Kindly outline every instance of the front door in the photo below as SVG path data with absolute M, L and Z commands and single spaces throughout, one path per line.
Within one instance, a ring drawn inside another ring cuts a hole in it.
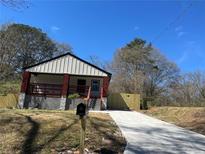
M 78 79 L 77 82 L 77 92 L 81 95 L 85 95 L 86 85 L 86 80 L 82 79 Z
M 91 83 L 91 96 L 94 97 L 99 97 L 100 95 L 100 80 L 92 80 Z

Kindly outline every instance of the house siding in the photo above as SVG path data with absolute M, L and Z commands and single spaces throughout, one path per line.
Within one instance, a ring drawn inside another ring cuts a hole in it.
M 108 75 L 104 72 L 74 57 L 70 55 L 65 55 L 65 56 L 46 62 L 30 68 L 26 69 L 26 71 L 40 73 L 47 73 L 64 74 L 78 75 L 93 76 L 106 76 Z

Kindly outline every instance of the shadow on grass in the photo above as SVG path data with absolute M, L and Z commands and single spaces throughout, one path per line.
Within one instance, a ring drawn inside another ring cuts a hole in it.
M 107 126 L 105 125 L 101 125 L 101 123 L 97 123 L 92 119 L 88 118 L 89 121 L 92 127 L 101 134 L 107 139 L 111 140 L 111 144 L 110 144 L 106 147 L 107 146 L 102 147 L 102 148 L 95 151 L 93 151 L 101 154 L 115 154 L 119 153 L 119 151 L 123 153 L 124 150 L 126 145 L 125 141 L 120 140 L 120 138 L 116 136 L 114 136 L 112 132 L 107 131 Z M 98 120 L 100 119 L 96 118 L 94 119 Z M 104 128 L 104 132 L 103 130 Z
M 12 118 L 8 118 L 4 119 L 0 119 L 1 126 L 4 126 L 10 123 L 11 121 L 12 123 Z
M 33 143 L 38 133 L 38 132 L 40 125 L 39 123 L 35 121 L 29 116 L 23 115 L 18 113 L 18 115 L 24 116 L 31 125 L 31 128 L 26 135 L 26 139 L 23 144 L 21 154 L 30 154 L 34 152 L 36 150 L 34 150 L 35 148 L 33 147 Z
M 26 118 L 29 123 L 30 123 L 32 127 L 31 128 L 26 135 L 26 139 L 23 144 L 21 151 L 21 154 L 28 154 L 37 153 L 44 149 L 45 147 L 46 146 L 47 146 L 65 131 L 69 129 L 71 127 L 79 121 L 77 119 L 72 122 L 71 124 L 66 127 L 61 128 L 57 131 L 54 134 L 49 140 L 44 143 L 40 145 L 35 145 L 34 140 L 35 142 L 36 137 L 37 137 L 40 126 L 40 124 L 32 119 L 30 116 L 23 115 L 21 114 L 17 114 L 20 115 Z
M 34 150 L 33 143 L 38 133 L 39 128 L 40 124 L 33 120 L 31 117 L 27 116 L 26 117 L 28 122 L 31 123 L 32 127 L 27 134 L 27 137 L 22 147 L 22 154 L 28 154 L 33 153 Z
M 39 152 L 43 149 L 44 149 L 45 146 L 47 146 L 59 136 L 64 132 L 70 128 L 78 122 L 77 118 L 76 120 L 74 120 L 71 124 L 66 127 L 64 127 L 59 130 L 47 141 L 43 144 L 38 147 L 37 147 L 35 152 Z

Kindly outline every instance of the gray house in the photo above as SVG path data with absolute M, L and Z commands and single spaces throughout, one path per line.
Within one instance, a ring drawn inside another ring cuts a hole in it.
M 30 108 L 53 109 L 75 109 L 79 102 L 83 102 L 87 103 L 87 107 L 97 110 L 105 109 L 107 105 L 107 94 L 110 78 L 111 80 L 111 74 L 108 72 L 70 53 L 66 53 L 66 54 L 50 59 L 28 67 L 24 68 L 23 77 L 21 88 L 21 91 L 19 99 L 19 106 L 22 108 Z M 80 97 L 77 99 L 68 99 L 68 96 L 77 93 Z

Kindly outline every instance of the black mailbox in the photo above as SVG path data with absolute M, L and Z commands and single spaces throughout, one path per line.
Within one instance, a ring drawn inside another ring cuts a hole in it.
M 77 105 L 77 108 L 76 115 L 79 115 L 81 117 L 86 115 L 86 105 L 83 103 L 81 103 Z

